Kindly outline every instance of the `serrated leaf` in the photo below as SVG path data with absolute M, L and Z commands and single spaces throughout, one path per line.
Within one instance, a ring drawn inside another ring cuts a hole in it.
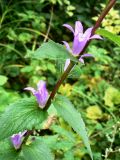
M 61 60 L 66 60 L 68 58 L 72 60 L 73 61 L 78 62 L 77 58 L 73 57 L 72 54 L 71 54 L 66 50 L 64 46 L 58 43 L 53 42 L 55 41 L 50 40 L 47 42 L 42 44 L 35 52 L 32 56 L 33 58 L 40 59 L 46 59 Z
M 23 146 L 22 151 L 23 151 L 23 155 L 25 160 L 54 160 L 53 156 L 50 150 L 47 145 L 40 140 L 38 139 L 37 139 L 30 145 Z
M 102 36 L 107 38 L 115 43 L 119 46 L 120 46 L 120 36 L 114 34 L 106 30 L 102 29 L 99 29 L 95 32 L 98 34 L 102 35 Z
M 34 128 L 38 128 L 43 121 L 44 121 L 47 116 L 47 112 L 44 111 L 39 108 L 37 103 L 35 99 L 36 98 L 24 98 L 10 105 L 7 109 L 2 115 L 1 113 L 0 122 L 0 140 L 7 137 L 12 135 L 13 134 L 17 133 L 21 131 L 28 130 L 30 130 Z
M 86 130 L 85 125 L 82 118 L 80 113 L 76 110 L 72 104 L 67 98 L 60 95 L 55 99 L 55 102 L 54 100 L 53 104 L 55 107 L 59 115 L 60 114 L 62 117 L 74 130 L 75 131 L 80 135 L 89 153 L 91 157 L 91 159 L 93 159 L 92 152 L 90 146 L 89 141 Z

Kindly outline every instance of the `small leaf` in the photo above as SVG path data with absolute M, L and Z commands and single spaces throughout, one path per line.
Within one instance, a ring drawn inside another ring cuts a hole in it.
M 59 94 L 59 98 L 58 96 L 53 103 L 53 104 L 55 107 L 59 115 L 60 114 L 62 117 L 74 130 L 75 131 L 80 135 L 89 153 L 91 157 L 91 159 L 93 159 L 92 156 L 93 158 L 90 146 L 89 141 L 85 127 L 85 125 L 81 116 L 79 112 L 74 108 L 72 104 L 67 98 L 60 95 Z
M 120 91 L 115 88 L 111 86 L 107 88 L 105 92 L 104 98 L 105 104 L 106 105 L 110 107 L 114 107 L 114 105 L 119 105 L 120 103 Z
M 114 34 L 106 30 L 102 29 L 99 29 L 95 32 L 98 34 L 102 35 L 102 36 L 107 38 L 115 43 L 119 46 L 120 46 L 120 36 Z
M 40 124 L 44 121 L 47 116 L 47 112 L 44 111 L 39 108 L 37 103 L 35 99 L 33 98 L 24 98 L 10 105 L 7 109 L 2 115 L 1 113 L 0 122 L 0 140 L 9 136 L 11 136 L 11 135 L 27 129 L 27 130 L 31 130 L 31 129 L 40 127 Z
M 34 139 L 36 140 L 30 145 L 23 146 L 22 151 L 23 151 L 23 155 L 25 160 L 54 160 L 53 156 L 50 150 L 46 144 L 42 141 L 38 139 Z
M 53 42 L 55 41 L 49 40 L 48 42 L 44 43 L 37 49 L 33 55 L 33 58 L 40 59 L 47 59 L 45 58 L 49 59 L 60 60 L 60 59 L 62 60 L 66 60 L 68 58 L 72 60 L 73 61 L 78 62 L 77 58 L 73 57 L 65 48 L 63 45 Z
M 87 109 L 87 117 L 93 120 L 101 119 L 102 117 L 102 112 L 99 106 L 95 105 L 93 106 L 89 106 Z
M 7 81 L 8 78 L 6 76 L 0 75 L 0 86 L 4 85 Z

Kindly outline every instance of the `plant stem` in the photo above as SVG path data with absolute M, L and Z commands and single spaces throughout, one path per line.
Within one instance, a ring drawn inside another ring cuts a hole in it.
M 49 24 L 46 35 L 43 42 L 46 42 L 48 38 L 49 32 L 50 34 L 51 25 L 53 17 L 53 5 L 51 8 L 51 12 Z
M 48 100 L 44 109 L 45 110 L 47 110 L 49 107 L 51 103 L 51 102 L 54 98 L 60 86 L 66 78 L 71 70 L 75 64 L 71 61 L 69 65 L 65 71 L 62 75 L 60 79 L 59 79 L 50 95 L 49 99 Z M 91 35 L 93 35 L 98 28 L 101 24 L 102 21 L 105 17 L 109 11 L 113 6 L 115 4 L 116 0 L 109 0 L 108 5 L 107 4 L 104 10 L 103 10 L 95 24 L 92 31 Z M 85 46 L 80 54 L 80 56 L 82 55 L 88 46 L 90 41 L 88 41 L 88 42 Z
M 67 68 L 64 73 L 63 73 L 61 77 L 56 84 L 52 92 L 51 93 L 49 98 L 44 109 L 45 110 L 47 110 L 48 109 L 50 105 L 52 100 L 54 97 L 60 86 L 63 82 L 71 70 L 73 68 L 74 64 L 73 62 L 70 62 L 69 66 Z

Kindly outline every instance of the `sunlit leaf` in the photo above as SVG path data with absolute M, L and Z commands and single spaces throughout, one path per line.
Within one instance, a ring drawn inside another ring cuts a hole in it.
M 92 154 L 90 146 L 89 141 L 86 130 L 85 125 L 82 118 L 80 114 L 74 107 L 72 104 L 67 98 L 60 95 L 59 95 L 53 103 L 59 115 L 60 114 L 62 117 L 74 130 L 75 131 L 80 135 L 92 159 Z

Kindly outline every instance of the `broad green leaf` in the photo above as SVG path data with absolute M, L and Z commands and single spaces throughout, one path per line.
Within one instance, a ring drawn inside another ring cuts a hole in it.
M 0 86 L 4 85 L 7 81 L 8 78 L 6 76 L 0 75 Z
M 71 60 L 76 62 L 78 61 L 77 58 L 73 57 L 72 54 L 71 54 L 66 50 L 64 46 L 58 43 L 53 42 L 55 41 L 49 40 L 48 42 L 44 43 L 37 49 L 33 55 L 33 58 L 40 59 L 47 59 L 62 60 L 66 60 L 67 58 L 71 59 Z
M 27 145 L 23 146 L 22 151 L 23 151 L 23 155 L 25 160 L 54 160 L 53 156 L 50 150 L 46 144 L 42 141 L 38 139 L 37 139 L 29 145 Z
M 0 160 L 8 160 L 8 156 L 9 158 L 9 160 L 18 160 L 18 159 L 20 152 L 15 150 L 10 142 L 10 139 L 5 139 L 5 140 L 0 142 Z
M 55 99 L 55 102 L 54 100 L 53 104 L 55 107 L 59 115 L 60 114 L 62 117 L 74 130 L 75 131 L 80 135 L 89 153 L 91 157 L 91 159 L 93 159 L 92 156 L 92 154 L 90 146 L 89 141 L 85 127 L 85 125 L 82 118 L 80 114 L 74 107 L 72 104 L 67 98 L 60 95 Z
M 31 129 L 40 127 L 40 124 L 44 121 L 47 116 L 47 113 L 39 108 L 37 103 L 35 99 L 35 98 L 31 97 L 33 98 L 25 98 L 18 101 L 10 105 L 7 109 L 2 115 L 1 113 L 0 122 L 0 140 L 7 137 L 12 135 L 13 134 L 18 133 L 18 132 L 26 130 L 26 129 L 31 130 Z
M 114 34 L 106 30 L 102 29 L 99 29 L 95 32 L 98 34 L 102 35 L 102 36 L 107 38 L 115 43 L 119 46 L 120 46 L 120 36 Z

